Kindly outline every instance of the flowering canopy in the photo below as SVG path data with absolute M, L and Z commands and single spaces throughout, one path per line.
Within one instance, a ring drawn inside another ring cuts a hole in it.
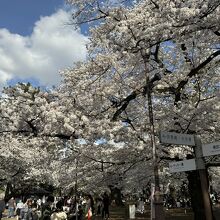
M 219 128 L 218 124 L 219 110 L 219 60 L 220 50 L 219 46 L 220 26 L 219 19 L 220 5 L 219 1 L 185 1 L 175 0 L 167 2 L 162 0 L 158 1 L 145 0 L 141 1 L 125 1 L 127 6 L 111 5 L 113 1 L 96 1 L 86 2 L 70 0 L 73 5 L 79 7 L 75 15 L 79 23 L 96 21 L 95 26 L 90 30 L 91 34 L 90 43 L 88 47 L 88 60 L 83 63 L 79 63 L 76 68 L 63 71 L 65 90 L 71 91 L 79 105 L 84 106 L 85 114 L 94 119 L 90 124 L 92 131 L 88 137 L 103 137 L 109 141 L 121 142 L 133 149 L 140 148 L 144 149 L 145 154 L 151 157 L 151 150 L 149 146 L 149 123 L 146 100 L 147 90 L 151 89 L 154 97 L 153 101 L 155 118 L 154 122 L 156 131 L 164 130 L 188 133 L 194 133 L 201 135 L 203 142 L 219 140 Z M 158 151 L 161 158 L 179 153 L 185 155 L 193 150 L 186 147 L 180 149 L 172 147 L 168 153 L 164 148 Z

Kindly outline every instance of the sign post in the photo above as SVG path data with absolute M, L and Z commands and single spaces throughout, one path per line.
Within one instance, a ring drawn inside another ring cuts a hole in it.
M 202 148 L 202 144 L 200 138 L 196 136 L 187 134 L 181 134 L 173 132 L 160 132 L 160 142 L 163 143 L 169 144 L 184 145 L 195 146 L 195 154 L 196 158 L 194 159 L 186 160 L 175 162 L 169 164 L 171 174 L 173 172 L 181 172 L 198 169 L 200 179 L 204 205 L 206 220 L 213 220 L 213 217 L 211 204 L 208 187 L 208 181 L 206 173 L 206 169 L 203 154 L 204 151 L 207 156 L 210 155 L 215 155 L 218 151 L 220 155 L 220 143 L 218 144 L 211 144 L 211 145 L 214 150 L 210 151 L 210 146 L 203 146 L 203 150 Z
M 195 159 L 190 159 L 188 160 L 184 160 L 176 162 L 173 162 L 169 163 L 169 167 L 170 173 L 179 172 L 183 172 L 192 170 L 196 170 L 196 163 Z
M 196 163 L 200 178 L 201 184 L 202 193 L 203 197 L 204 208 L 206 219 L 207 220 L 213 220 L 213 215 L 212 211 L 211 202 L 209 194 L 208 180 L 207 177 L 205 164 L 202 151 L 202 144 L 200 138 L 199 139 L 196 135 L 195 137 L 195 141 L 196 145 L 195 149 Z
M 195 146 L 195 144 L 194 135 L 184 134 L 172 132 L 165 132 L 161 131 L 159 135 L 160 135 L 160 142 L 163 143 L 179 145 L 184 145 Z
M 220 153 L 220 142 L 213 142 L 215 143 L 211 143 L 202 145 L 203 156 L 210 156 L 219 155 Z

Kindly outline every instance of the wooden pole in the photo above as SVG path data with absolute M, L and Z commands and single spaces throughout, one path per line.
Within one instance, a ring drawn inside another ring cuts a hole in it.
M 209 194 L 209 190 L 208 183 L 207 174 L 204 160 L 202 150 L 202 146 L 201 139 L 197 136 L 195 136 L 195 145 L 196 143 L 195 149 L 196 163 L 200 178 L 201 184 L 202 194 L 203 198 L 204 208 L 206 219 L 207 220 L 213 220 L 213 216 L 211 202 Z

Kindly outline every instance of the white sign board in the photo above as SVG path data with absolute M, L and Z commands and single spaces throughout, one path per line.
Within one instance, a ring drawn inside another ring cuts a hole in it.
M 203 156 L 208 156 L 219 155 L 220 153 L 220 142 L 213 142 L 215 143 L 211 143 L 202 145 Z
M 171 144 L 182 145 L 186 145 L 195 146 L 195 143 L 194 136 L 189 134 L 184 134 L 172 132 L 167 132 L 161 131 L 160 134 L 160 142 L 163 143 Z
M 173 162 L 169 163 L 169 167 L 170 173 L 179 172 L 189 171 L 192 170 L 196 170 L 196 164 L 195 159 L 188 159 L 190 160 L 186 160 L 175 162 Z

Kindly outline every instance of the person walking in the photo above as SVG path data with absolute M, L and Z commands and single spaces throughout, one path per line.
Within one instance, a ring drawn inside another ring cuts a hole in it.
M 108 194 L 105 192 L 103 196 L 103 201 L 102 199 L 103 204 L 102 215 L 102 219 L 108 219 L 109 217 L 109 210 L 110 200 Z
M 21 219 L 21 213 L 23 212 L 24 206 L 24 202 L 23 204 L 22 200 L 19 200 L 18 204 L 17 202 L 16 210 L 16 214 L 18 217 L 18 219 Z
M 42 215 L 41 219 L 44 220 L 50 220 L 50 217 L 52 213 L 52 205 L 54 202 L 54 196 L 50 195 L 49 195 L 46 202 L 42 207 Z
M 15 207 L 16 209 L 16 203 L 14 197 L 10 197 L 12 198 L 8 201 L 8 218 L 14 217 Z
M 32 207 L 32 199 L 27 199 L 26 203 L 24 205 L 24 215 L 22 215 L 22 218 L 25 220 L 33 220 Z
M 79 205 L 78 208 L 77 214 L 78 220 L 83 220 L 83 210 L 81 205 Z
M 32 212 L 32 220 L 39 220 L 38 205 L 36 200 L 35 199 L 31 206 Z
M 1 220 L 3 213 L 5 209 L 5 202 L 3 198 L 0 198 L 0 220 Z
M 67 215 L 63 210 L 62 202 L 60 201 L 58 201 L 56 205 L 56 209 L 55 212 L 52 213 L 50 217 L 50 220 L 67 220 Z
M 102 200 L 99 196 L 96 200 L 97 213 L 96 211 L 96 213 L 98 216 L 101 215 L 102 205 L 103 205 Z
M 89 193 L 86 197 L 86 205 L 85 209 L 86 217 L 88 220 L 91 220 L 91 218 L 94 213 L 94 201 L 91 195 Z

